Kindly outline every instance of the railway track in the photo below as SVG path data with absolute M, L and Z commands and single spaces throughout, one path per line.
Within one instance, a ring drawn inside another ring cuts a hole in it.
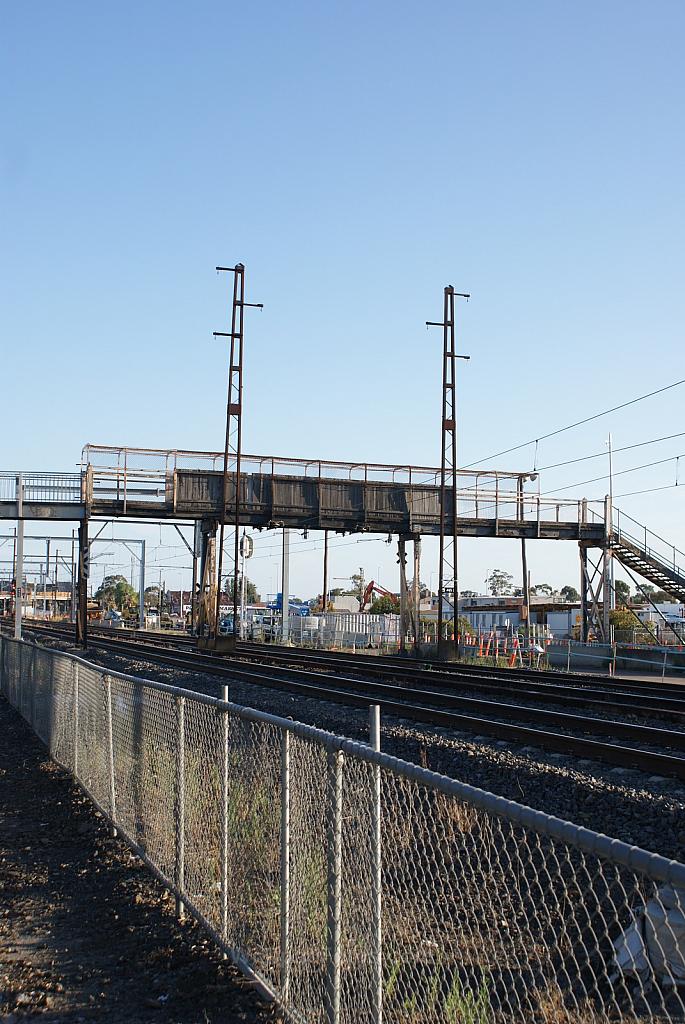
M 262 664 L 269 663 L 289 666 L 302 665 L 329 674 L 345 673 L 355 676 L 401 682 L 405 686 L 427 686 L 431 688 L 478 691 L 490 695 L 516 696 L 517 700 L 543 701 L 571 707 L 593 708 L 641 716 L 658 716 L 685 723 L 685 687 L 673 684 L 667 686 L 641 681 L 610 681 L 608 677 L 565 674 L 540 673 L 531 680 L 525 670 L 493 670 L 488 666 L 467 666 L 360 655 L 349 655 L 298 648 L 242 642 L 230 659 Z M 165 633 L 113 632 L 107 628 L 91 631 L 101 636 L 126 640 L 143 639 L 147 645 L 197 652 L 195 638 Z M 54 631 L 56 627 L 40 625 L 30 628 Z M 538 682 L 539 675 L 547 676 L 544 682 Z M 73 635 L 67 630 L 61 634 L 66 637 Z
M 196 651 L 187 637 L 178 641 L 163 634 L 141 640 L 135 633 L 110 635 L 105 631 L 92 631 L 89 642 L 92 647 L 156 664 L 298 694 L 351 707 L 367 707 L 371 703 L 379 703 L 385 714 L 421 723 L 486 735 L 518 745 L 523 744 L 685 780 L 685 731 L 513 703 L 453 692 L 465 688 L 494 686 L 499 691 L 522 697 L 521 687 L 514 688 L 515 679 L 505 688 L 501 683 L 466 672 L 465 680 L 456 668 L 452 671 L 418 668 L 411 662 L 373 665 L 374 678 L 368 678 L 367 661 L 381 662 L 373 657 L 353 666 L 357 674 L 350 673 L 349 662 L 357 660 L 333 655 L 321 659 L 290 648 L 270 648 L 267 654 L 262 645 L 241 645 L 237 655 L 229 657 Z M 661 715 L 680 724 L 685 724 L 685 695 L 668 697 L 650 693 L 600 689 L 594 687 L 560 695 L 567 700 L 638 715 Z M 53 626 L 26 624 L 37 635 L 50 635 L 73 641 L 73 631 Z M 526 698 L 545 698 L 548 703 L 560 702 L 556 688 L 548 685 L 541 694 L 539 688 L 525 690 Z

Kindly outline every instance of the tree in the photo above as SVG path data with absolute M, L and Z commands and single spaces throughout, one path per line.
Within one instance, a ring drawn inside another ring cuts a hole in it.
M 260 596 L 253 582 L 246 577 L 245 584 L 245 598 L 246 604 L 254 604 L 260 602 Z M 235 592 L 235 578 L 231 578 L 225 591 L 231 603 L 233 601 Z M 240 587 L 240 577 L 238 577 L 238 586 Z M 240 588 L 238 594 L 238 599 L 240 599 Z
M 576 588 L 570 585 L 566 585 L 560 589 L 560 596 L 566 601 L 570 603 L 576 603 L 580 601 L 580 595 Z
M 160 607 L 160 603 L 161 593 L 159 585 L 152 585 L 145 588 L 144 595 L 144 604 L 147 609 Z
M 553 593 L 553 589 L 551 585 L 547 583 L 542 583 L 534 586 L 530 588 L 530 593 L 536 595 L 542 595 L 551 596 Z
M 359 601 L 361 607 L 361 602 L 365 591 L 366 585 L 363 567 L 360 567 L 359 572 L 351 575 L 350 579 L 353 585 L 351 589 L 345 593 L 348 595 L 356 597 Z
M 400 610 L 399 600 L 383 595 L 374 600 L 370 608 L 370 614 L 398 614 Z
M 611 611 L 609 615 L 609 621 L 616 631 L 625 632 L 631 632 L 637 630 L 644 630 L 653 635 L 655 634 L 655 627 L 651 622 L 643 623 L 629 610 L 624 608 Z
M 501 596 L 511 594 L 513 576 L 501 569 L 494 569 L 486 579 L 486 583 L 491 594 L 495 596 Z
M 640 604 L 644 604 L 648 602 L 648 600 L 654 601 L 655 596 L 657 592 L 655 587 L 648 585 L 643 585 L 638 588 L 634 597 L 634 602 Z
M 630 599 L 630 588 L 628 584 L 621 580 L 615 580 L 614 587 L 617 604 L 626 605 Z
M 112 575 L 104 578 L 94 596 L 100 605 L 108 609 L 115 608 L 123 612 L 133 613 L 138 608 L 138 593 L 128 582 L 123 575 Z

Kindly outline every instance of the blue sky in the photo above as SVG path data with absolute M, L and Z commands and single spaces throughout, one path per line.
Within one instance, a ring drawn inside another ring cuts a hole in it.
M 157 3 L 4 5 L 0 27 L 0 101 L 2 105 L 0 299 L 4 425 L 0 462 L 5 468 L 71 468 L 85 441 L 153 447 L 220 448 L 223 442 L 226 353 L 210 332 L 227 326 L 228 281 L 213 274 L 215 263 L 246 263 L 248 298 L 266 304 L 247 321 L 245 449 L 253 453 L 424 464 L 439 460 L 440 335 L 422 326 L 439 315 L 446 282 L 474 295 L 459 311 L 460 348 L 473 358 L 459 369 L 460 458 L 465 464 L 685 376 L 682 238 L 685 207 L 682 46 L 685 8 L 678 2 L 524 3 L 403 3 Z M 677 432 L 683 422 L 684 387 L 545 442 L 537 465 L 600 451 L 610 428 L 617 447 Z M 680 489 L 622 499 L 626 510 L 685 548 Z M 517 546 L 464 541 L 462 585 L 476 589 L 495 564 L 517 572 Z M 574 545 L 533 545 L 532 572 L 559 584 L 576 581 Z M 361 564 L 393 585 L 394 559 L 382 542 L 353 546 L 337 553 L 341 577 Z M 682 439 L 615 456 L 616 470 L 685 452 Z M 675 463 L 625 476 L 625 492 L 673 483 Z M 595 462 L 549 472 L 542 483 L 549 490 L 598 475 Z M 304 593 L 315 591 L 320 555 L 303 552 L 292 585 Z M 262 590 L 270 589 L 275 570 L 268 556 L 253 564 Z M 532 465 L 532 448 L 498 460 L 514 470 Z M 603 482 L 580 489 L 595 498 L 607 488 Z

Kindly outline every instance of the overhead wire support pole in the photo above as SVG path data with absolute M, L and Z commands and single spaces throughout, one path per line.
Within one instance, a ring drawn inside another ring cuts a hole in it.
M 439 657 L 446 657 L 449 651 L 456 653 L 458 646 L 458 581 L 457 558 L 458 510 L 456 376 L 456 358 L 469 360 L 470 356 L 456 355 L 455 340 L 455 297 L 470 298 L 470 294 L 455 292 L 454 287 L 450 285 L 444 288 L 443 322 L 426 322 L 426 326 L 443 327 L 442 413 L 441 422 L 440 513 L 439 566 L 437 643 Z M 445 594 L 450 588 L 451 583 L 453 614 L 453 632 L 449 644 L 444 636 L 444 612 Z M 447 502 L 448 489 L 451 494 L 450 509 Z
M 230 332 L 213 332 L 215 337 L 226 337 L 230 339 L 229 370 L 225 443 L 223 468 L 222 497 L 216 595 L 213 623 L 209 634 L 218 637 L 223 574 L 224 540 L 230 474 L 233 473 L 235 482 L 234 505 L 234 540 L 232 558 L 233 602 L 233 633 L 234 641 L 239 636 L 238 613 L 239 604 L 238 583 L 240 509 L 242 428 L 244 307 L 263 308 L 262 303 L 245 303 L 245 266 L 239 262 L 235 267 L 216 267 L 217 272 L 226 272 L 234 274 L 231 327 Z

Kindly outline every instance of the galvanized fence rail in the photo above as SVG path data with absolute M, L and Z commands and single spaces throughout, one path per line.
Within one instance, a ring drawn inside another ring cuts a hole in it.
M 178 911 L 192 914 L 241 969 L 282 1005 L 288 1019 L 309 1024 L 489 1024 L 493 1022 L 672 1022 L 685 1020 L 680 984 L 685 977 L 685 866 L 380 753 L 377 718 L 369 746 L 298 723 L 200 694 L 102 669 L 71 655 L 3 637 L 0 641 L 0 692 L 22 713 L 58 763 L 70 771 L 112 824 L 176 898 Z

